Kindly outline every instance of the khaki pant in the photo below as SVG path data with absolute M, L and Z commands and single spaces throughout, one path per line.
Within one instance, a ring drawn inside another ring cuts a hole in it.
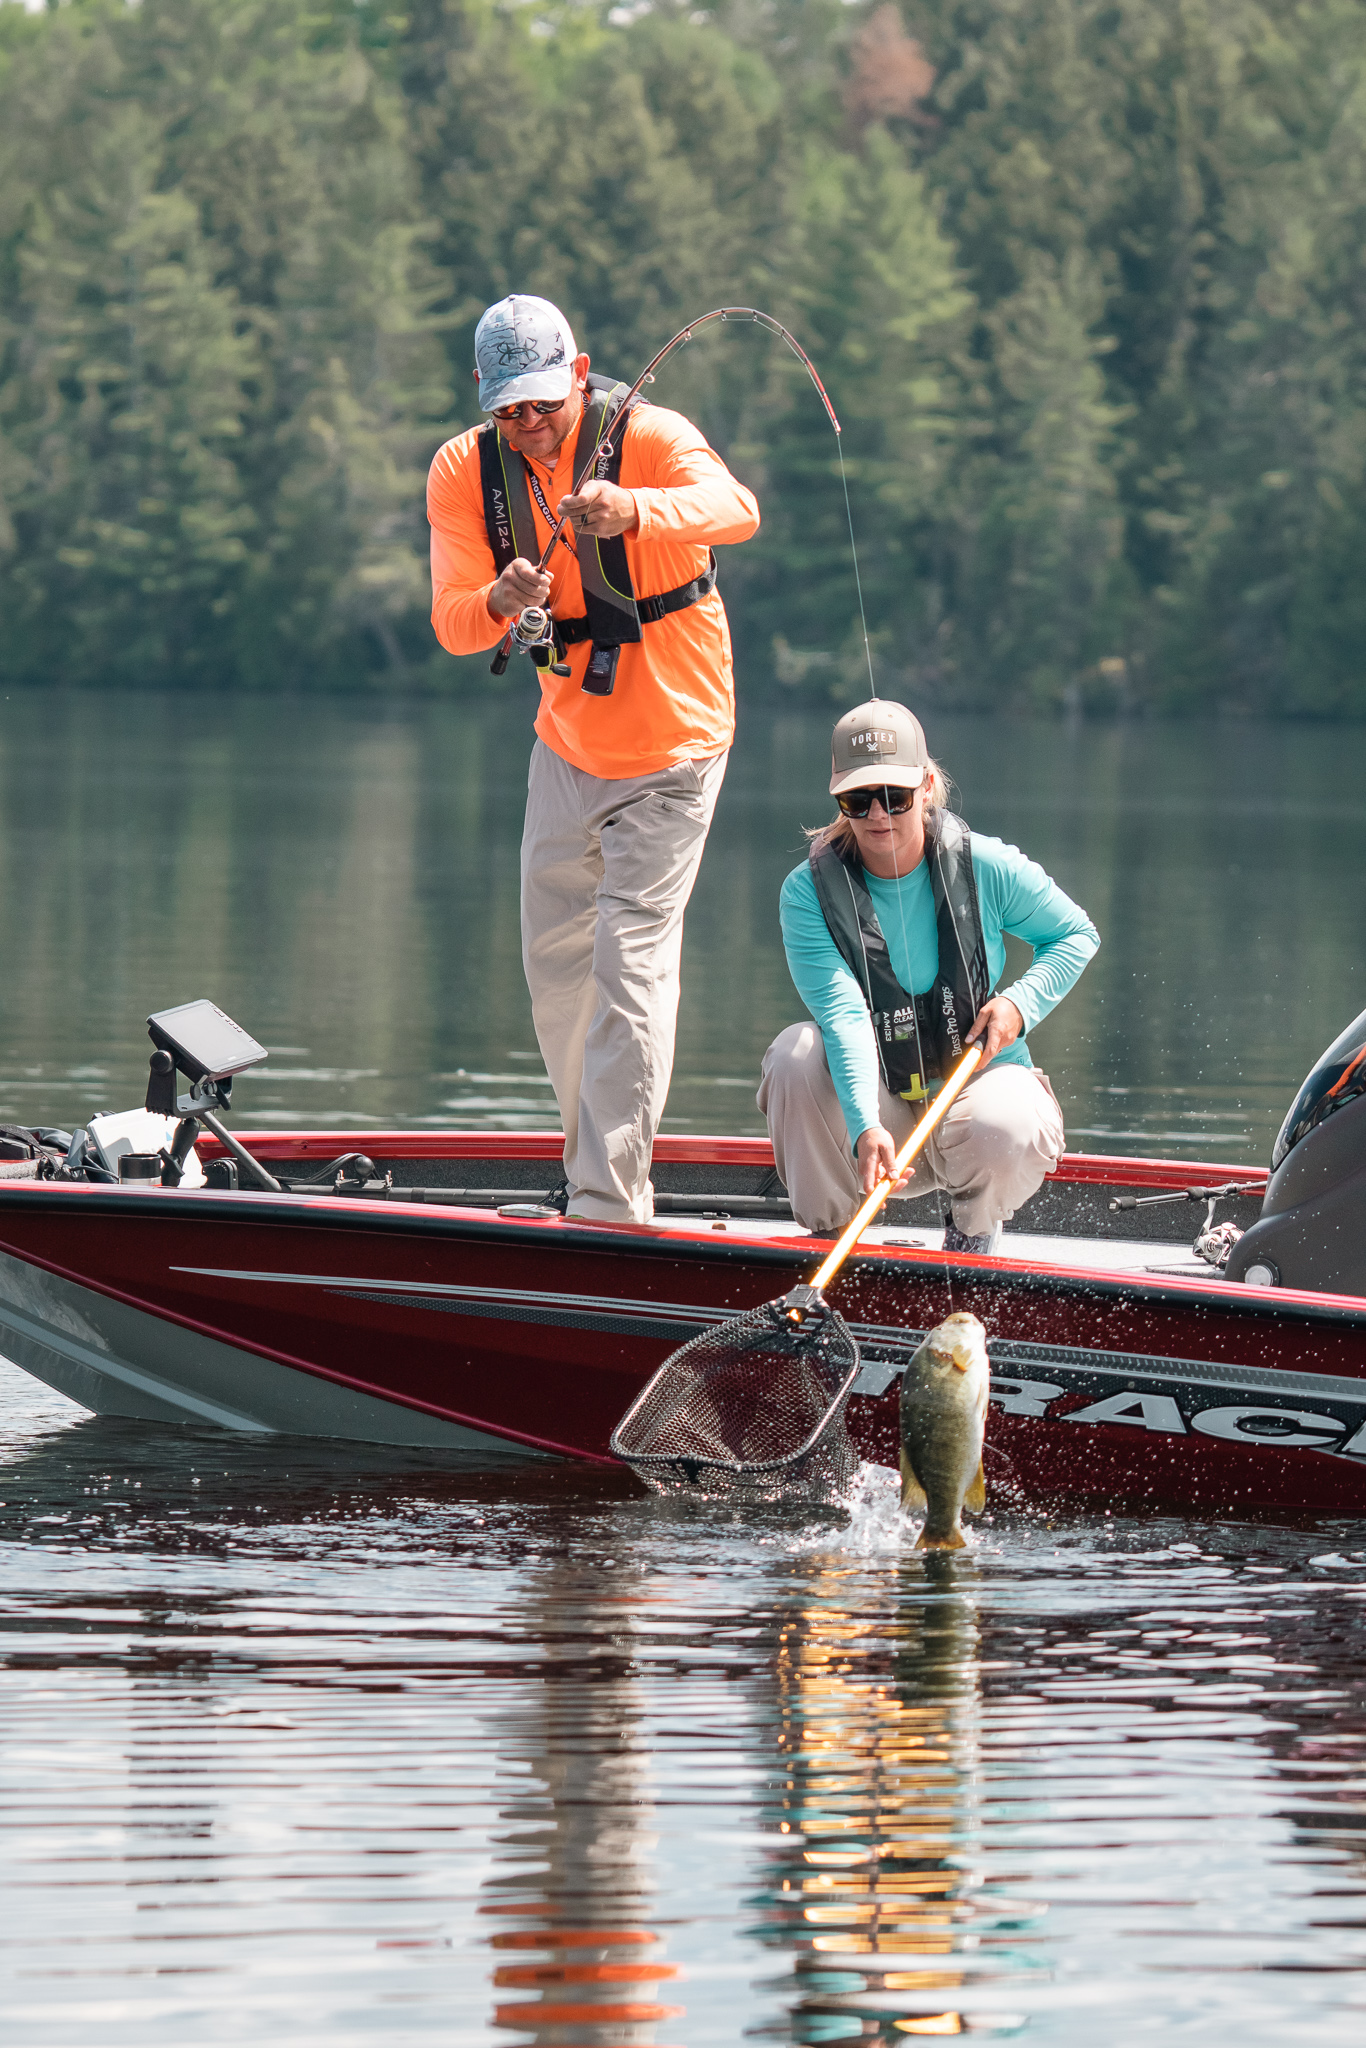
M 565 1134 L 564 1164 L 572 1213 L 599 1220 L 649 1222 L 654 1211 L 649 1176 L 653 1141 L 669 1088 L 674 1052 L 683 921 L 725 771 L 727 755 L 687 761 L 634 779 L 598 779 L 578 770 L 537 739 L 531 758 L 521 866 L 523 960 L 539 1045 L 556 1095 Z
M 1061 1112 L 1046 1077 L 1034 1069 L 1011 1063 L 991 1065 L 969 1081 L 915 1162 L 904 1195 L 926 1194 L 938 1187 L 950 1198 L 955 1225 L 966 1235 L 986 1234 L 1035 1193 L 1062 1155 L 1065 1142 Z M 822 1035 L 813 1023 L 790 1026 L 768 1047 L 757 1102 L 767 1119 L 778 1172 L 789 1192 L 795 1217 L 810 1231 L 826 1234 L 840 1231 L 858 1209 L 862 1193 L 849 1135 L 827 1064 Z M 879 1095 L 881 1120 L 899 1150 L 918 1121 L 910 1105 L 883 1086 Z

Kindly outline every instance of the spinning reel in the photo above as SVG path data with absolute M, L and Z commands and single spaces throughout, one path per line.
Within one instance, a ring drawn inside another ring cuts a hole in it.
M 549 669 L 550 673 L 567 677 L 571 671 L 568 663 L 555 661 L 554 621 L 550 613 L 541 606 L 529 606 L 518 615 L 511 628 L 510 639 L 513 647 L 527 654 L 538 669 Z

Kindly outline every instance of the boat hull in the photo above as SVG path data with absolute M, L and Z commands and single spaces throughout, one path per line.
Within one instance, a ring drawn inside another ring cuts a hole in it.
M 99 1413 L 456 1450 L 608 1460 L 610 1431 L 660 1362 L 678 1343 L 808 1277 L 812 1244 L 708 1226 L 670 1232 L 321 1197 L 22 1184 L 0 1187 L 0 1353 Z M 971 1309 L 987 1327 L 994 1379 L 987 1472 L 996 1499 L 1293 1514 L 1366 1512 L 1366 1301 L 1103 1271 L 1085 1271 L 886 1248 L 853 1259 L 831 1292 L 859 1339 L 865 1361 L 848 1419 L 862 1456 L 895 1467 L 899 1373 L 924 1332 L 953 1309 Z
M 165 1423 L 219 1427 L 248 1434 L 298 1434 L 450 1451 L 507 1454 L 515 1447 L 498 1437 L 336 1382 L 289 1362 L 217 1338 L 0 1252 L 0 1352 L 36 1378 L 96 1413 Z

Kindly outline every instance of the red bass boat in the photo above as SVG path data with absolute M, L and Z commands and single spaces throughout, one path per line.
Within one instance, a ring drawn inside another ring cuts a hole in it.
M 655 1147 L 656 1224 L 648 1227 L 568 1221 L 555 1204 L 559 1134 L 276 1132 L 255 1135 L 248 1153 L 219 1121 L 231 1088 L 227 1054 L 190 1030 L 213 1006 L 197 1003 L 150 1021 L 157 1052 L 147 1108 L 76 1133 L 14 1132 L 0 1146 L 0 1353 L 96 1413 L 255 1432 L 282 1432 L 467 1452 L 608 1461 L 611 1430 L 670 1349 L 807 1278 L 827 1246 L 794 1223 L 766 1141 L 746 1138 L 662 1138 Z M 1321 1514 L 1366 1509 L 1366 1013 L 1323 1056 L 1286 1117 L 1270 1171 L 1069 1154 L 989 1257 L 944 1254 L 933 1204 L 893 1201 L 829 1292 L 859 1342 L 862 1368 L 847 1410 L 851 1435 L 865 1459 L 896 1466 L 898 1378 L 926 1330 L 955 1308 L 975 1312 L 989 1332 L 993 1408 L 986 1469 L 998 1500 Z M 1199 1257 L 1172 1220 L 1182 1214 L 1204 1223 Z M 175 1096 L 175 1066 L 192 1081 L 189 1096 Z M 1209 1230 L 1213 1201 L 1223 1203 L 1226 1227 Z

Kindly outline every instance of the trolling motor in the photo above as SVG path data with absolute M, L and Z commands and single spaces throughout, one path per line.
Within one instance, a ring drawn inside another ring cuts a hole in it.
M 9 1127 L 0 1125 L 0 1160 L 37 1161 L 33 1178 L 101 1184 L 236 1191 L 240 1185 L 254 1185 L 274 1193 L 392 1196 L 392 1177 L 378 1174 L 374 1161 L 361 1151 L 348 1151 L 307 1176 L 281 1182 L 225 1128 L 220 1116 L 229 1110 L 234 1076 L 268 1058 L 268 1051 L 212 1003 L 202 999 L 148 1017 L 148 1033 L 154 1044 L 143 1108 L 93 1116 L 86 1127 L 72 1134 L 50 1130 L 16 1132 L 8 1139 Z M 201 1125 L 218 1139 L 230 1157 L 200 1162 L 194 1150 Z M 426 1190 L 403 1190 L 404 1198 L 425 1199 Z M 177 1093 L 177 1072 L 190 1083 L 187 1093 Z
M 239 1165 L 252 1182 L 275 1193 L 286 1191 L 222 1124 L 219 1114 L 229 1109 L 234 1075 L 266 1059 L 268 1051 L 208 1000 L 201 999 L 149 1017 L 148 1032 L 154 1044 L 144 1108 L 97 1115 L 73 1134 L 51 1131 L 34 1132 L 44 1156 L 39 1158 L 35 1178 L 101 1184 L 236 1189 Z M 201 1166 L 193 1149 L 201 1125 L 216 1136 L 231 1156 Z M 191 1083 L 187 1094 L 177 1095 L 177 1070 Z M 65 1157 L 49 1156 L 58 1139 L 66 1146 Z

